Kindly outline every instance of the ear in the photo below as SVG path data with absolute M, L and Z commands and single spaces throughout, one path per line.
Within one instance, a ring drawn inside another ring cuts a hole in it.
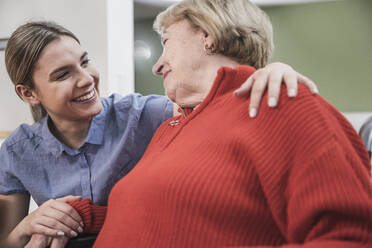
M 15 88 L 18 95 L 20 97 L 26 102 L 30 103 L 32 105 L 36 105 L 41 103 L 36 94 L 34 90 L 32 90 L 25 86 L 20 84 L 17 84 Z
M 214 41 L 210 35 L 205 31 L 203 31 L 204 35 L 203 41 L 204 43 L 204 47 L 209 50 L 213 51 L 215 49 L 214 45 Z

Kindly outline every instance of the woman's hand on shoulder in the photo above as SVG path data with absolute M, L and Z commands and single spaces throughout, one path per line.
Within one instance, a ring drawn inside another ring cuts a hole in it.
M 63 236 L 72 237 L 76 237 L 79 232 L 80 234 L 83 230 L 83 224 L 82 219 L 75 209 L 66 202 L 77 200 L 82 198 L 81 197 L 75 196 L 67 196 L 62 198 L 49 200 L 43 204 L 38 208 L 23 219 L 21 223 L 23 227 L 26 234 L 30 236 L 34 234 L 42 234 L 51 237 L 59 237 Z
M 316 84 L 308 78 L 297 72 L 290 66 L 279 62 L 275 62 L 270 64 L 263 68 L 259 69 L 247 79 L 247 81 L 238 89 L 233 93 L 237 96 L 246 96 L 250 93 L 250 100 L 249 113 L 252 118 L 257 115 L 262 97 L 268 87 L 268 104 L 271 108 L 277 106 L 280 93 L 281 84 L 285 83 L 287 87 L 287 93 L 289 97 L 295 97 L 297 94 L 297 86 L 298 82 L 307 86 L 313 94 L 317 94 L 318 90 Z

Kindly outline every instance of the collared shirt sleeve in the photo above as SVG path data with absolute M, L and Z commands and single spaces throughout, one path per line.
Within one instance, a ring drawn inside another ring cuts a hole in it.
M 147 144 L 151 139 L 158 127 L 165 121 L 173 116 L 173 104 L 168 98 L 164 96 L 154 95 L 143 96 L 139 94 L 133 94 L 133 102 L 132 108 L 135 113 L 137 124 L 136 132 L 138 137 L 143 135 L 146 140 Z
M 152 136 L 155 131 L 160 125 L 162 123 L 173 116 L 173 104 L 166 96 L 152 95 L 144 96 L 137 94 L 131 94 L 124 97 L 120 97 L 115 94 L 111 96 L 114 102 L 116 115 L 117 115 L 119 119 L 126 120 L 125 123 L 127 122 L 129 126 L 138 126 L 143 132 L 143 128 L 150 131 Z
M 13 172 L 12 163 L 12 158 L 11 160 L 12 155 L 7 146 L 6 141 L 2 144 L 0 151 L 0 194 L 4 194 L 6 195 L 16 193 L 28 193 L 28 192 L 23 185 L 15 175 Z
M 114 116 L 117 123 L 116 126 L 118 130 L 118 135 L 124 133 L 126 144 L 124 150 L 127 151 L 133 161 L 138 161 L 143 154 L 156 130 L 162 123 L 173 116 L 173 104 L 166 96 L 153 95 L 143 96 L 140 94 L 132 94 L 122 97 L 114 94 L 110 97 L 114 103 Z
M 143 108 L 138 117 L 140 122 L 155 131 L 162 123 L 173 116 L 173 104 L 167 97 L 163 96 L 153 95 L 148 95 L 150 96 L 141 97 L 137 99 L 141 99 L 138 103 Z

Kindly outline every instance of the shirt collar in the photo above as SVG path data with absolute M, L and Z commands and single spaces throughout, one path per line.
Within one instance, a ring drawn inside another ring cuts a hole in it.
M 43 140 L 43 144 L 45 145 L 45 149 L 51 152 L 54 156 L 58 156 L 62 153 L 64 149 L 63 145 L 50 131 L 48 126 L 49 116 L 47 116 L 41 120 L 41 132 Z
M 71 155 L 76 155 L 81 151 L 72 149 L 60 142 L 50 131 L 48 126 L 48 122 L 50 119 L 49 115 L 41 121 L 41 130 L 44 143 L 47 150 L 51 152 L 55 156 L 60 156 L 62 153 L 64 151 Z M 92 119 L 88 134 L 82 146 L 87 143 L 97 145 L 102 145 L 104 138 L 105 120 L 105 116 L 106 112 L 103 108 L 102 111 Z
M 87 137 L 84 142 L 84 143 L 88 143 L 96 145 L 102 145 L 103 143 L 104 137 L 104 133 L 106 121 L 105 115 L 106 117 L 106 111 L 104 107 L 104 105 L 101 111 L 98 115 L 94 116 L 91 122 L 91 123 Z

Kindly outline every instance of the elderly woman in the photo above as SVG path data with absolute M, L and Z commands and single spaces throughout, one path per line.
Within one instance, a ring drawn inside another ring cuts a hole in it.
M 116 184 L 110 194 L 106 219 L 102 229 L 95 243 L 95 247 L 228 247 L 372 247 L 372 188 L 369 171 L 370 167 L 366 151 L 359 137 L 352 127 L 340 113 L 320 96 L 312 97 L 307 89 L 300 86 L 297 99 L 288 99 L 282 94 L 280 100 L 282 104 L 273 112 L 264 105 L 255 121 L 245 115 L 246 105 L 244 99 L 234 98 L 231 93 L 237 88 L 257 69 L 265 66 L 272 51 L 272 27 L 265 13 L 247 0 L 184 0 L 172 6 L 158 16 L 154 26 L 161 33 L 164 52 L 153 69 L 156 74 L 163 75 L 167 96 L 179 106 L 182 114 L 167 121 L 159 127 L 142 159 L 130 173 Z M 86 209 L 81 212 L 83 219 L 92 220 Z M 242 18 L 243 13 L 249 13 L 250 19 Z

